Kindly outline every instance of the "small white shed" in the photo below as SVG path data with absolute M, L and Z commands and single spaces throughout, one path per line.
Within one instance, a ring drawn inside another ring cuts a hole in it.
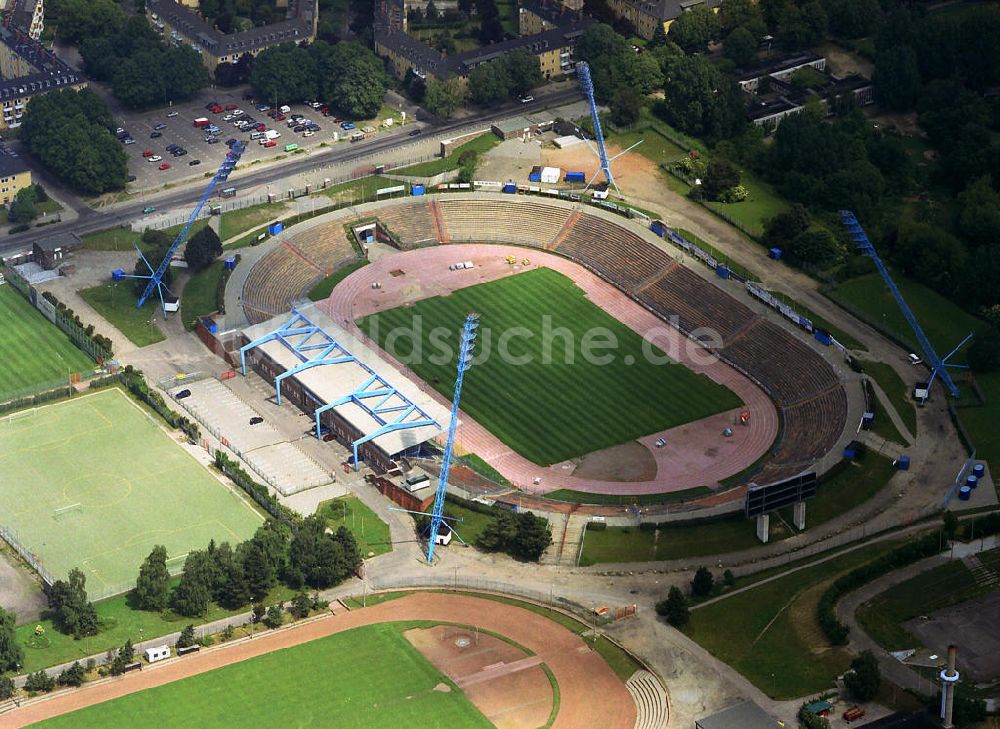
M 556 167 L 544 167 L 541 172 L 541 182 L 551 184 L 559 182 L 561 169 Z
M 166 645 L 150 647 L 143 652 L 148 663 L 152 663 L 169 658 L 171 653 L 170 647 Z

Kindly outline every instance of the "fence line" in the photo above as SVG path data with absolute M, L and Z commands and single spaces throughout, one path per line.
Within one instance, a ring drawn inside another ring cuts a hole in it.
M 35 554 L 22 545 L 15 532 L 3 526 L 0 526 L 0 537 L 24 559 L 40 576 L 47 585 L 52 585 L 55 581 L 53 577 L 45 568 Z

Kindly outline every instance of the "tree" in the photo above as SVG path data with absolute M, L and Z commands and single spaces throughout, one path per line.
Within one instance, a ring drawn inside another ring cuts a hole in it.
M 256 541 L 252 539 L 241 544 L 237 551 L 241 562 L 244 582 L 250 599 L 258 601 L 265 597 L 277 582 L 277 570 L 268 557 L 262 546 Z
M 467 90 L 464 82 L 456 77 L 445 80 L 434 79 L 427 83 L 424 104 L 427 110 L 436 116 L 447 118 L 451 117 L 465 102 L 467 95 Z
M 178 614 L 191 617 L 203 615 L 207 610 L 212 597 L 216 579 L 215 565 L 212 556 L 206 552 L 197 550 L 189 553 L 185 561 L 184 571 L 180 581 L 171 596 L 171 606 Z
M 28 674 L 24 687 L 28 691 L 34 693 L 46 693 L 52 691 L 55 687 L 55 680 L 43 670 Z
M 115 0 L 62 0 L 58 3 L 59 21 L 56 27 L 58 36 L 67 43 L 76 44 L 85 39 L 114 33 L 125 24 L 125 14 L 119 5 Z
M 871 651 L 866 650 L 853 660 L 851 664 L 851 670 L 844 675 L 844 683 L 849 692 L 859 701 L 870 701 L 876 696 L 881 685 L 881 677 L 877 659 Z
M 189 624 L 183 628 L 176 642 L 176 648 L 184 648 L 192 646 L 196 643 L 195 629 L 193 624 Z
M 959 207 L 958 230 L 967 239 L 977 247 L 993 243 L 1000 243 L 1000 193 L 994 190 L 989 176 L 982 176 L 969 182 L 965 190 L 957 198 Z
M 640 117 L 644 98 L 633 87 L 623 87 L 617 91 L 611 99 L 610 107 L 612 123 L 620 127 L 626 127 L 636 123 Z
M 144 610 L 155 611 L 163 610 L 167 605 L 168 593 L 168 585 L 170 576 L 166 566 L 167 552 L 165 547 L 157 544 L 141 565 L 135 589 L 136 600 L 140 608 Z
M 85 670 L 78 660 L 68 668 L 62 671 L 56 680 L 59 685 L 78 687 L 84 683 L 85 679 Z
M 309 46 L 308 52 L 312 60 L 317 86 L 317 95 L 348 115 L 357 118 L 370 118 L 376 115 L 381 107 L 387 85 L 387 79 L 382 61 L 368 48 L 356 42 L 342 43 L 330 45 L 322 41 L 318 41 Z
M 839 262 L 843 256 L 842 248 L 834 236 L 823 227 L 802 232 L 786 246 L 785 253 L 790 263 L 805 268 L 817 270 L 827 268 Z
M 987 327 L 976 335 L 969 349 L 967 357 L 970 368 L 977 373 L 993 372 L 1000 369 L 1000 331 L 993 327 Z
M 218 235 L 211 226 L 206 225 L 188 240 L 184 254 L 185 260 L 190 268 L 195 272 L 205 269 L 222 253 L 223 247 Z
M 706 5 L 698 5 L 692 9 L 681 13 L 670 26 L 668 34 L 669 40 L 675 43 L 688 53 L 703 51 L 707 48 L 708 43 L 719 38 L 721 28 L 718 16 Z
M 693 596 L 698 597 L 707 597 L 711 592 L 714 586 L 714 578 L 710 570 L 703 566 L 698 568 L 691 583 L 691 591 Z
M 295 619 L 302 619 L 307 617 L 312 606 L 312 601 L 305 592 L 299 592 L 293 599 L 289 611 Z
M 873 80 L 876 95 L 880 104 L 897 111 L 908 111 L 914 107 L 921 88 L 921 80 L 916 51 L 908 45 L 898 45 L 891 48 L 879 51 L 876 56 Z
M 719 7 L 719 15 L 721 30 L 727 34 L 740 27 L 745 28 L 756 38 L 763 36 L 767 31 L 767 26 L 764 21 L 760 7 L 752 0 L 722 0 Z
M 216 583 L 213 593 L 213 597 L 217 603 L 228 609 L 234 610 L 249 604 L 251 597 L 248 583 L 246 579 L 241 557 L 233 550 L 228 543 L 222 543 L 215 551 L 212 556 L 215 563 Z
M 316 75 L 312 57 L 306 49 L 293 44 L 285 44 L 264 49 L 256 58 L 250 76 L 250 82 L 258 97 L 272 104 L 284 101 L 316 98 L 317 93 Z
M 551 543 L 551 532 L 547 521 L 528 512 L 518 514 L 502 509 L 493 509 L 493 519 L 479 535 L 475 544 L 488 551 L 503 551 L 515 558 L 526 561 L 537 561 L 545 550 Z
M 786 247 L 793 240 L 808 229 L 811 222 L 807 209 L 801 203 L 794 203 L 788 208 L 767 221 L 764 232 L 765 240 L 768 246 Z
M 320 516 L 314 514 L 305 518 L 291 542 L 290 550 L 289 571 L 299 581 L 317 589 L 325 589 L 343 580 L 351 572 L 341 541 L 326 533 L 326 523 Z
M 827 0 L 826 5 L 828 10 L 830 31 L 845 38 L 857 38 L 873 34 L 879 27 L 881 9 L 878 0 Z
M 36 201 L 37 197 L 36 193 L 31 185 L 18 191 L 8 216 L 10 222 L 18 224 L 25 224 L 29 223 L 37 217 Z
M 800 50 L 816 44 L 822 39 L 827 27 L 827 16 L 823 6 L 816 0 L 800 5 L 788 4 L 780 14 L 778 21 L 778 26 L 775 34 L 779 45 L 786 50 Z
M 710 200 L 718 200 L 724 193 L 740 184 L 740 172 L 738 168 L 726 159 L 712 159 L 707 168 L 707 172 L 702 185 L 705 196 Z
M 15 630 L 16 617 L 13 612 L 9 612 L 0 607 L 0 673 L 18 670 L 23 660 L 23 649 L 17 642 Z
M 275 629 L 281 626 L 284 622 L 283 605 L 280 603 L 269 606 L 262 622 L 270 629 Z
M 733 80 L 723 74 L 702 57 L 688 57 L 678 61 L 673 67 L 665 85 L 666 103 L 662 108 L 667 121 L 687 133 L 715 140 L 730 137 L 738 133 L 746 124 L 741 93 Z
M 518 48 L 504 56 L 502 61 L 506 76 L 509 81 L 509 93 L 520 96 L 526 95 L 535 88 L 541 85 L 544 81 L 541 71 L 539 57 L 525 48 Z
M 507 98 L 510 92 L 510 80 L 506 72 L 505 64 L 498 62 L 479 64 L 469 75 L 469 86 L 472 103 L 482 106 L 490 105 Z
M 725 39 L 723 43 L 723 50 L 726 57 L 733 61 L 736 66 L 741 67 L 748 65 L 755 57 L 758 43 L 756 36 L 744 27 L 740 26 L 734 29 Z
M 109 670 L 112 675 L 119 675 L 124 673 L 126 667 L 135 661 L 135 651 L 130 639 L 127 639 L 124 645 L 117 652 L 110 664 Z
M 967 254 L 965 248 L 957 238 L 941 228 L 925 223 L 908 223 L 901 224 L 898 230 L 896 246 L 893 252 L 893 259 L 905 273 L 946 296 L 955 293 Z
M 950 540 L 954 539 L 959 527 L 959 521 L 957 515 L 952 511 L 944 511 L 942 519 L 943 523 L 942 528 L 945 535 L 946 539 Z
M 99 630 L 99 623 L 94 605 L 87 598 L 85 576 L 79 569 L 75 568 L 69 571 L 68 581 L 56 580 L 48 589 L 48 602 L 53 615 L 53 621 L 60 632 L 73 635 L 76 639 L 97 634 Z
M 12 678 L 5 676 L 0 678 L 0 700 L 6 700 L 11 698 L 15 691 L 15 686 Z
M 669 624 L 676 628 L 680 628 L 684 626 L 689 622 L 690 614 L 687 599 L 681 590 L 676 586 L 671 586 L 666 599 L 657 603 L 655 607 L 658 614 L 666 618 Z

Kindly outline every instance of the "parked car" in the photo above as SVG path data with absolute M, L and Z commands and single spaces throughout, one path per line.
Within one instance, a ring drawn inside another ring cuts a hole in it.
M 220 105 L 216 104 L 209 109 L 212 113 L 216 113 L 217 114 L 223 112 L 224 108 Z
M 301 132 L 305 131 L 305 127 L 302 125 L 298 125 L 294 127 L 293 131 L 297 133 L 301 133 Z
M 168 163 L 163 163 L 157 168 L 161 171 L 163 171 L 171 168 L 171 165 Z
M 232 147 L 236 144 L 238 140 L 235 138 L 231 138 L 225 141 L 228 147 Z
M 127 181 L 129 182 L 133 182 L 137 179 L 135 175 L 130 175 L 127 177 Z
M 173 143 L 166 146 L 166 151 L 171 152 L 172 152 L 177 149 L 180 148 L 178 144 Z
M 155 212 L 156 208 L 152 206 L 147 206 L 143 208 L 143 214 L 149 214 Z
M 147 158 L 149 162 L 158 162 L 162 160 L 162 157 L 158 155 L 152 155 Z
M 288 117 L 284 114 L 280 114 L 280 113 L 275 117 L 274 117 L 276 121 L 285 121 Z
M 182 148 L 182 149 L 177 150 L 173 153 L 175 157 L 178 157 L 183 156 L 187 154 L 187 150 Z
M 413 137 L 417 136 L 423 132 L 420 128 L 416 128 L 409 132 L 408 135 L 409 137 Z
M 154 156 L 154 152 L 150 150 L 144 150 L 142 154 L 143 157 L 148 158 Z
M 267 126 L 266 125 L 262 123 L 258 123 L 254 127 L 256 131 L 260 131 L 262 132 L 267 130 Z
M 260 112 L 265 112 L 269 109 L 269 105 L 265 103 L 260 103 L 255 106 L 256 110 Z
M 534 100 L 533 96 L 528 95 L 520 98 L 520 102 L 523 104 L 529 103 L 533 101 L 535 101 Z
M 166 128 L 167 124 L 162 122 L 157 124 L 154 127 L 155 130 L 161 130 Z
M 230 103 L 225 106 L 225 110 L 229 111 L 238 110 L 238 105 L 234 103 Z
M 340 125 L 343 130 L 351 130 L 356 128 L 355 124 L 351 122 L 344 122 Z
M 196 166 L 201 164 L 201 160 L 199 159 L 196 159 L 189 161 L 188 165 L 191 166 Z
M 277 143 L 273 140 L 262 140 L 263 143 L 262 146 L 268 148 L 275 147 Z
M 130 145 L 135 143 L 135 140 L 131 137 L 126 137 L 121 141 L 126 145 Z
M 180 112 L 174 111 L 172 111 L 167 114 L 167 118 L 173 118 L 178 116 Z
M 310 124 L 306 124 L 306 129 L 310 131 L 315 132 L 321 131 L 321 128 L 316 124 L 312 123 Z
M 303 137 L 309 137 L 314 136 L 315 132 L 311 130 L 307 130 L 303 133 Z
M 162 133 L 158 131 L 155 131 L 150 133 L 150 138 L 153 139 L 162 137 Z
M 219 105 L 216 101 L 212 101 L 207 104 L 206 103 L 205 109 L 210 110 L 214 107 Z

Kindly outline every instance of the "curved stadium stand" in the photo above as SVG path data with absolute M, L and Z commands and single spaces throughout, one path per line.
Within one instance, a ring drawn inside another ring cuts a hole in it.
M 767 320 L 706 279 L 674 260 L 668 253 L 622 225 L 576 208 L 528 200 L 446 197 L 379 208 L 375 214 L 400 240 L 400 247 L 407 249 L 449 240 L 491 243 L 502 242 L 549 249 L 589 268 L 666 321 L 674 323 L 687 335 L 701 327 L 715 329 L 722 337 L 724 347 L 715 354 L 757 382 L 771 396 L 782 415 L 783 428 L 776 445 L 753 478 L 763 484 L 803 472 L 835 445 L 842 433 L 848 410 L 847 395 L 833 367 L 791 332 Z M 255 322 L 283 312 L 324 275 L 320 269 L 339 257 L 352 255 L 345 239 L 346 248 L 314 246 L 312 229 L 294 237 L 257 263 L 245 283 L 243 299 L 248 319 Z M 329 239 L 344 240 L 342 233 Z

